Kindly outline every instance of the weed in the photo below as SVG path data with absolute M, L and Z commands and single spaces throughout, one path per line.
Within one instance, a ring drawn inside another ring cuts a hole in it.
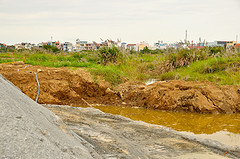
M 110 47 L 102 47 L 99 51 L 99 56 L 102 64 L 106 65 L 106 64 L 110 62 L 112 63 L 116 63 L 120 53 L 119 49 L 114 46 Z

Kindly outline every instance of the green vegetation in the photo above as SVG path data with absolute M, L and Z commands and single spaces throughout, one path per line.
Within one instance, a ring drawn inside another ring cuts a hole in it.
M 125 82 L 124 76 L 122 76 L 122 72 L 118 69 L 117 68 L 117 67 L 109 65 L 110 66 L 95 65 L 95 67 L 91 69 L 89 69 L 90 73 L 94 75 L 95 77 L 98 76 L 104 77 L 105 80 L 109 82 L 113 85 L 117 85 L 123 82 L 124 80 Z
M 105 65 L 110 62 L 112 63 L 116 63 L 118 58 L 119 56 L 120 58 L 120 50 L 118 49 L 114 46 L 112 47 L 108 47 L 110 48 L 104 47 L 103 47 L 99 49 L 99 53 L 98 53 L 101 63 Z
M 193 81 L 199 80 L 201 81 L 206 80 L 220 84 L 227 85 L 240 84 L 240 56 L 235 56 L 237 57 L 225 57 L 209 58 L 209 59 L 193 63 L 185 67 L 180 68 L 173 71 L 168 72 L 164 74 L 160 75 L 160 79 L 163 80 L 179 79 L 188 80 L 195 80 Z
M 142 53 L 147 54 L 151 52 L 151 51 L 146 45 L 143 50 L 141 50 Z
M 54 52 L 54 53 L 59 52 L 61 51 L 57 48 L 57 47 L 49 45 L 43 45 L 43 49 Z
M 41 49 L 25 50 L 17 50 L 12 52 L 0 53 L 0 63 L 4 63 L 18 61 L 25 59 L 25 63 L 33 65 L 39 65 L 49 67 L 69 67 L 73 69 L 80 67 L 88 69 L 93 76 L 96 82 L 99 77 L 104 79 L 114 85 L 119 84 L 126 80 L 143 81 L 152 78 L 162 80 L 180 79 L 185 80 L 208 80 L 220 84 L 240 84 L 240 54 L 237 50 L 231 49 L 226 50 L 221 47 L 212 47 L 200 49 L 179 49 L 157 50 L 149 50 L 148 48 L 144 48 L 143 52 L 136 52 L 129 50 L 122 50 L 115 47 L 108 48 L 104 47 L 97 51 L 84 51 L 72 53 L 68 53 L 57 50 L 51 46 L 49 47 L 45 47 Z

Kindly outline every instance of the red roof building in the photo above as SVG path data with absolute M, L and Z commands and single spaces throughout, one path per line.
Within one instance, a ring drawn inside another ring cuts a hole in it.
M 240 48 L 240 42 L 239 44 L 235 44 L 234 47 L 236 48 Z

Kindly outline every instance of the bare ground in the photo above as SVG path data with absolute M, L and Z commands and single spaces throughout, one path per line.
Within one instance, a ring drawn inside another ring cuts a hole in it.
M 136 158 L 167 159 L 169 158 L 174 159 L 190 159 L 194 158 L 197 159 L 206 158 L 210 159 L 221 158 L 238 158 L 239 156 L 240 149 L 230 149 L 221 145 L 220 143 L 212 141 L 198 141 L 197 139 L 189 138 L 173 130 L 160 126 L 137 121 L 133 121 L 127 118 L 117 115 L 107 114 L 93 108 L 79 108 L 66 106 L 52 105 L 42 105 L 52 111 L 63 120 L 68 127 L 70 129 L 85 140 L 85 146 L 89 146 L 95 150 L 98 154 L 104 158 L 113 159 Z
M 144 83 L 130 82 L 125 83 L 113 88 L 106 82 L 101 79 L 99 83 L 95 83 L 90 73 L 83 69 L 72 70 L 68 68 L 50 68 L 38 66 L 30 66 L 19 63 L 18 65 L 0 65 L 0 73 L 19 88 L 27 95 L 31 98 L 35 100 L 37 93 L 37 85 L 35 75 L 27 71 L 33 71 L 37 73 L 41 87 L 38 103 L 44 104 L 79 105 L 86 105 L 86 103 L 94 104 L 115 105 L 133 106 L 164 110 L 173 111 L 181 111 L 203 113 L 240 113 L 240 86 L 222 86 L 206 81 L 176 81 L 162 82 L 160 81 L 150 85 L 145 85 Z
M 0 158 L 4 159 L 9 158 L 19 158 L 30 159 L 34 158 L 38 159 L 43 158 L 49 159 L 60 158 L 69 159 L 78 158 L 85 159 L 90 158 L 99 159 L 103 158 L 110 159 L 139 158 L 143 159 L 166 158 L 177 159 L 208 158 L 212 159 L 219 158 L 240 158 L 240 151 L 238 147 L 226 147 L 220 143 L 208 140 L 205 142 L 185 136 L 173 130 L 160 126 L 130 120 L 130 119 L 115 115 L 107 114 L 93 108 L 77 108 L 69 106 L 55 105 L 43 105 L 47 108 L 45 108 L 33 101 L 3 77 L 0 75 L 0 121 L 1 125 L 0 130 Z

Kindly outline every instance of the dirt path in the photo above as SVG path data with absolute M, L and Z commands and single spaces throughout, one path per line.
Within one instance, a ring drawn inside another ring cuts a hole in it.
M 220 86 L 210 82 L 204 81 L 200 82 L 190 81 L 160 81 L 150 85 L 147 85 L 143 83 L 135 82 L 131 82 L 124 83 L 114 88 L 105 81 L 101 80 L 97 83 L 95 83 L 90 73 L 83 69 L 72 70 L 68 68 L 50 68 L 38 66 L 20 65 L 0 65 L 0 73 L 19 88 L 27 95 L 34 100 L 36 99 L 38 89 L 36 79 L 34 74 L 28 72 L 32 71 L 37 73 L 41 87 L 38 103 L 44 104 L 79 105 L 86 105 L 86 103 L 94 104 L 134 106 L 171 111 L 179 111 L 203 113 L 240 113 L 240 86 Z
M 47 105 L 43 105 L 47 108 L 52 111 L 66 123 L 68 127 L 87 142 L 85 146 L 89 144 L 98 154 L 104 158 L 109 158 L 113 159 L 122 158 L 149 158 L 153 159 L 166 158 L 182 158 L 187 159 L 194 158 L 198 159 L 203 158 L 214 159 L 227 158 L 224 154 L 225 151 L 202 145 L 189 139 L 188 140 L 175 131 L 167 128 L 142 122 L 137 122 L 121 116 L 107 114 L 93 108 L 75 108 L 67 106 Z M 237 158 L 237 156 L 228 156 L 233 158 Z M 240 155 L 238 151 L 238 155 Z

